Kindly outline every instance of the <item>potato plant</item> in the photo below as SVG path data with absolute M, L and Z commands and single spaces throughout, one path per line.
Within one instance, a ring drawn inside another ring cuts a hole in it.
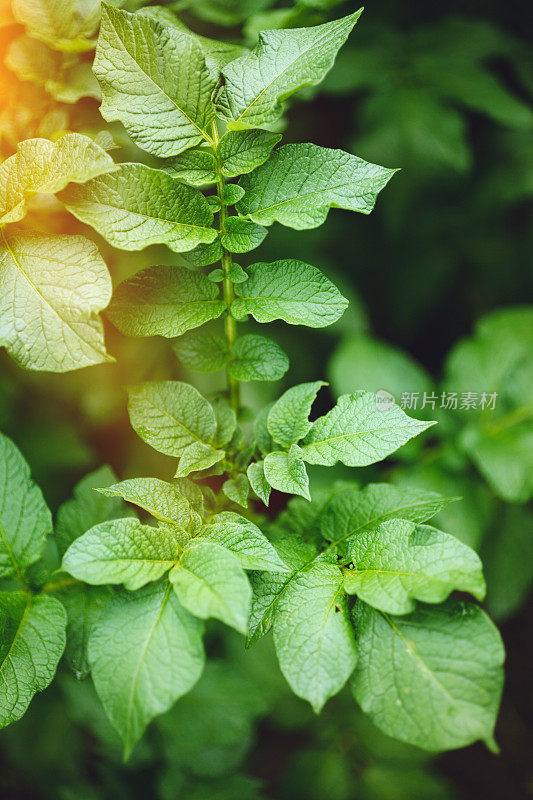
M 503 647 L 496 628 L 477 602 L 486 595 L 481 563 L 474 550 L 430 521 L 457 499 L 411 485 L 328 480 L 319 491 L 310 486 L 308 466 L 361 468 L 380 462 L 432 426 L 357 382 L 324 413 L 313 410 L 327 383 L 311 375 L 257 411 L 243 401 L 242 384 L 278 380 L 289 371 L 289 359 L 274 339 L 238 330 L 250 318 L 261 326 L 276 321 L 317 330 L 337 322 L 349 303 L 319 267 L 293 258 L 248 262 L 275 222 L 295 231 L 320 227 L 332 208 L 368 214 L 395 171 L 311 142 L 282 144 L 282 116 L 289 97 L 324 80 L 361 12 L 316 26 L 263 31 L 254 49 L 195 35 L 166 9 L 125 10 L 104 4 L 93 69 L 99 85 L 102 117 L 110 123 L 121 122 L 138 149 L 136 162 L 118 162 L 110 155 L 108 138 L 79 132 L 27 139 L 1 164 L 0 341 L 21 368 L 63 372 L 113 360 L 106 350 L 101 310 L 125 337 L 167 337 L 181 365 L 199 373 L 225 371 L 225 388 L 205 396 L 194 385 L 168 378 L 129 386 L 128 411 L 133 430 L 149 447 L 175 460 L 168 474 L 117 479 L 106 466 L 87 476 L 59 512 L 53 537 L 51 515 L 21 453 L 7 436 L 0 439 L 1 721 L 6 726 L 23 716 L 33 696 L 51 682 L 63 653 L 79 679 L 90 675 L 105 711 L 129 755 L 151 721 L 192 690 L 204 670 L 204 621 L 213 618 L 237 631 L 248 648 L 271 631 L 280 668 L 293 692 L 318 712 L 348 683 L 355 702 L 384 733 L 431 751 L 453 750 L 479 740 L 496 749 L 493 732 L 503 683 Z M 36 195 L 53 195 L 65 209 L 118 250 L 135 251 L 160 243 L 177 255 L 174 264 L 147 266 L 118 285 L 111 298 L 111 278 L 92 235 L 40 233 L 27 213 Z M 61 38 L 68 52 L 85 50 L 95 24 Z M 293 497 L 278 514 L 271 490 Z M 476 461 L 479 446 L 468 432 L 466 446 Z

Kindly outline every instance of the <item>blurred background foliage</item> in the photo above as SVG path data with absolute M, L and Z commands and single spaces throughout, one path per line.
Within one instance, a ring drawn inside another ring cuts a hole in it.
M 401 168 L 370 217 L 332 213 L 323 228 L 299 233 L 276 225 L 260 253 L 261 261 L 293 256 L 317 265 L 339 284 L 352 303 L 337 325 L 320 332 L 281 327 L 273 332 L 291 358 L 290 383 L 327 377 L 333 395 L 358 389 L 387 390 L 398 400 L 418 392 L 418 405 L 410 413 L 439 420 L 429 435 L 406 446 L 384 466 L 356 472 L 355 480 L 392 480 L 403 485 L 419 485 L 462 499 L 441 512 L 440 526 L 481 551 L 488 583 L 487 609 L 502 626 L 508 653 L 507 685 L 497 735 L 503 753 L 497 758 L 478 746 L 437 758 L 383 737 L 341 693 L 318 718 L 286 688 L 266 639 L 244 654 L 241 639 L 213 624 L 209 640 L 211 661 L 199 684 L 151 729 L 127 766 L 121 764 L 119 744 L 88 684 L 64 672 L 58 684 L 34 700 L 26 717 L 0 736 L 0 794 L 4 798 L 205 800 L 436 800 L 533 797 L 531 650 L 533 554 L 533 373 L 532 247 L 531 198 L 533 191 L 533 57 L 525 23 L 526 7 L 517 0 L 451 0 L 445 5 L 418 1 L 372 0 L 325 83 L 302 94 L 284 119 L 286 139 L 348 149 L 377 163 Z M 0 354 L 0 427 L 23 451 L 50 504 L 57 509 L 85 473 L 108 462 L 121 477 L 145 474 L 169 476 L 168 462 L 133 437 L 125 412 L 124 384 L 173 377 L 191 381 L 207 392 L 221 384 L 222 376 L 199 376 L 180 369 L 167 340 L 125 340 L 108 324 L 106 341 L 117 362 L 62 376 L 26 373 Z M 0 0 L 0 156 L 8 156 L 22 139 L 34 136 L 53 138 L 66 130 L 84 131 L 116 149 L 119 161 L 144 158 L 118 126 L 107 126 L 98 114 L 98 88 L 90 69 L 99 16 L 98 0 Z M 335 0 L 178 0 L 164 4 L 194 31 L 253 46 L 261 29 L 315 24 L 354 10 L 357 4 Z M 119 253 L 85 229 L 98 243 L 116 283 L 146 265 L 187 260 L 157 246 L 138 253 Z M 73 232 L 82 228 L 57 205 L 36 198 L 29 222 L 36 229 Z M 441 392 L 498 392 L 495 412 L 441 408 Z M 257 407 L 286 386 L 248 384 L 246 401 Z M 312 477 L 316 487 L 332 476 L 317 467 Z M 149 4 L 128 0 L 121 4 L 132 10 Z M 278 494 L 274 506 L 278 512 L 286 500 Z M 342 467 L 334 477 L 355 477 Z

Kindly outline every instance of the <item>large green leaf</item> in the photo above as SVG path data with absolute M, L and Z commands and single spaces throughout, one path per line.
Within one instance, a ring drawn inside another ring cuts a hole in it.
M 320 527 L 322 535 L 326 540 L 339 544 L 345 542 L 348 549 L 364 529 L 374 529 L 389 519 L 399 518 L 417 523 L 422 523 L 432 518 L 451 502 L 451 498 L 443 497 L 435 492 L 418 489 L 398 487 L 388 484 L 369 484 L 360 490 L 356 487 L 347 488 L 330 499 L 321 511 L 320 518 Z
M 360 10 L 353 14 L 326 24 L 308 28 L 262 31 L 257 47 L 251 52 L 225 66 L 222 71 L 223 84 L 217 95 L 217 106 L 229 129 L 252 128 L 262 127 L 278 119 L 282 113 L 282 101 L 304 87 L 318 84 L 331 68 L 338 50 L 344 43 L 360 15 Z
M 221 545 L 235 554 L 243 568 L 251 570 L 266 570 L 272 572 L 286 572 L 290 569 L 282 560 L 273 546 L 256 525 L 238 514 L 231 512 L 223 512 L 214 516 L 201 532 L 201 539 L 207 539 Z
M 376 394 L 360 392 L 341 396 L 333 409 L 324 416 L 316 420 L 302 443 L 303 459 L 309 463 L 331 466 L 340 461 L 348 466 L 364 466 L 381 460 L 434 423 L 415 420 L 409 417 L 395 404 L 382 409 L 376 401 Z
M 0 434 L 0 577 L 16 576 L 22 579 L 24 570 L 39 559 L 43 550 L 46 536 L 52 532 L 52 518 L 39 487 L 31 480 L 29 467 L 19 450 L 10 439 Z
M 293 580 L 281 596 L 276 609 L 273 623 L 274 641 L 281 669 L 296 694 L 310 702 L 317 714 L 328 698 L 337 693 L 343 686 L 356 665 L 356 649 L 348 612 L 342 589 L 342 575 L 336 566 L 329 564 L 316 564 Z
M 120 120 L 138 145 L 150 153 L 162 157 L 173 156 L 208 139 L 215 112 L 211 99 L 214 83 L 206 65 L 201 45 L 195 38 L 171 25 L 165 25 L 146 15 L 136 15 L 104 5 L 94 66 L 94 70 L 102 89 L 101 113 L 107 121 Z
M 388 182 L 395 171 L 366 161 L 343 151 L 326 148 L 307 143 L 285 145 L 277 149 L 269 160 L 249 175 L 242 178 L 240 183 L 246 194 L 237 205 L 238 212 L 263 225 L 270 225 L 276 221 L 298 230 L 317 227 L 324 222 L 331 207 L 340 208 L 368 214 L 372 211 L 378 194 Z
M 133 518 L 126 518 L 107 521 L 95 526 L 72 543 L 63 557 L 62 568 L 78 579 L 94 585 L 121 584 L 132 591 L 158 579 L 178 561 L 181 550 L 179 539 L 171 527 L 154 527 L 143 524 Z
M 123 282 L 117 287 L 108 311 L 109 318 L 123 334 L 131 336 L 147 336 L 160 335 L 168 337 L 176 337 L 213 319 L 218 318 L 226 308 L 217 286 L 205 276 L 198 272 L 192 272 L 184 267 L 172 266 L 153 266 L 145 269 Z
M 128 407 L 131 423 L 140 438 L 160 452 L 177 457 L 181 456 L 186 448 L 193 444 L 209 444 L 216 432 L 216 419 L 212 406 L 196 389 L 188 384 L 175 381 L 149 382 L 130 388 Z
M 313 424 L 309 420 L 312 405 L 320 388 L 326 385 L 322 380 L 314 382 L 301 384 L 286 391 L 274 404 L 268 412 L 267 423 L 268 430 L 274 441 L 287 449 L 305 436 Z
M 105 264 L 94 244 L 82 236 L 53 236 L 20 232 L 9 235 L 4 232 L 0 237 L 0 345 L 5 346 L 20 365 L 31 369 L 61 372 L 112 360 L 105 351 L 103 326 L 97 315 L 108 303 L 111 297 L 111 280 Z
M 100 3 L 89 0 L 12 0 L 12 7 L 14 15 L 18 22 L 24 25 L 29 35 L 44 42 L 51 47 L 66 52 L 75 53 L 93 49 L 94 43 L 92 37 L 96 34 L 100 13 Z
M 239 319 L 250 313 L 258 322 L 270 322 L 276 319 L 281 319 L 290 324 L 306 326 L 316 328 L 333 324 L 342 314 L 349 303 L 338 290 L 317 268 L 290 258 L 269 263 L 258 263 L 251 265 L 248 269 L 250 276 L 246 281 L 236 284 L 234 288 L 237 298 L 231 306 L 232 314 Z
M 26 215 L 28 198 L 37 193 L 55 194 L 71 182 L 82 183 L 101 174 L 118 169 L 109 154 L 90 138 L 76 133 L 67 133 L 54 142 L 41 138 L 29 139 L 20 143 L 15 153 L 0 164 L 0 223 L 4 224 L 21 220 Z
M 169 574 L 169 578 L 181 603 L 193 614 L 204 619 L 214 617 L 233 627 L 240 632 L 246 634 L 251 596 L 251 588 L 237 556 L 217 543 L 196 538 L 185 551 L 179 562 Z
M 83 222 L 89 224 L 114 246 L 126 250 L 139 250 L 156 243 L 163 243 L 177 253 L 191 250 L 201 243 L 213 243 L 217 232 L 212 228 L 213 214 L 206 200 L 199 190 L 178 182 L 165 171 L 155 169 L 139 163 L 121 164 L 117 171 L 93 180 L 81 186 L 72 186 L 60 194 L 60 199 L 67 209 Z
M 362 600 L 380 610 L 393 614 L 405 614 L 414 610 L 416 600 L 432 603 L 441 603 L 454 590 L 469 592 L 481 601 L 485 595 L 485 582 L 483 578 L 481 563 L 476 553 L 453 536 L 426 525 L 416 525 L 408 520 L 392 519 L 375 527 L 366 529 L 356 537 L 350 550 L 351 568 L 345 572 L 344 587 L 349 594 L 355 594 Z
M 122 737 L 127 757 L 153 717 L 168 710 L 178 698 L 190 690 L 199 678 L 203 668 L 202 624 L 181 606 L 167 581 L 148 586 L 134 593 L 123 591 L 117 594 L 110 600 L 91 633 L 89 644 L 89 655 L 94 683 L 109 719 Z
M 493 746 L 493 731 L 503 683 L 504 648 L 497 630 L 479 606 L 450 600 L 440 607 L 422 606 L 408 616 L 394 617 L 359 603 L 355 621 L 358 661 L 352 684 L 355 698 L 377 726 L 389 735 L 428 750 L 438 751 L 466 746 L 480 738 Z
M 60 602 L 53 598 L 45 595 L 32 597 L 22 592 L 12 592 L 2 591 L 0 595 L 0 628 L 2 632 L 2 639 L 0 643 L 0 728 L 22 717 L 35 693 L 46 688 L 53 678 L 65 645 L 66 612 Z

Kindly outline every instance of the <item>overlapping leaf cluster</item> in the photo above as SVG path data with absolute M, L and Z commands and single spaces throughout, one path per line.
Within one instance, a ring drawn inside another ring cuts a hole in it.
M 438 495 L 376 484 L 360 490 L 349 484 L 318 495 L 310 491 L 307 465 L 362 467 L 384 459 L 433 423 L 410 418 L 396 404 L 383 405 L 357 385 L 317 418 L 312 407 L 323 381 L 294 385 L 253 419 L 240 397 L 240 382 L 281 379 L 289 365 L 278 344 L 257 333 L 238 335 L 238 322 L 247 318 L 320 328 L 338 320 L 348 302 L 319 268 L 292 258 L 240 266 L 235 258 L 258 247 L 274 222 L 299 230 L 320 226 L 332 207 L 368 214 L 394 171 L 312 143 L 280 145 L 275 128 L 291 95 L 324 79 L 361 12 L 316 27 L 264 31 L 250 52 L 194 35 L 165 9 L 130 12 L 104 5 L 94 67 L 102 92 L 101 112 L 107 121 L 120 121 L 151 163 L 115 163 L 97 143 L 78 134 L 26 142 L 3 165 L 7 188 L 1 198 L 5 224 L 20 222 L 31 193 L 55 193 L 65 208 L 120 250 L 139 250 L 158 242 L 183 255 L 181 264 L 147 267 L 118 286 L 107 315 L 123 335 L 169 337 L 181 362 L 198 371 L 226 370 L 227 390 L 205 398 L 194 386 L 178 381 L 155 381 L 130 387 L 128 407 L 132 427 L 146 444 L 176 460 L 172 482 L 144 476 L 116 483 L 106 472 L 89 477 L 58 515 L 55 576 L 40 562 L 50 518 L 19 454 L 7 439 L 3 446 L 16 471 L 5 469 L 1 527 L 6 576 L 18 578 L 25 591 L 7 591 L 2 611 L 8 633 L 0 659 L 6 695 L 6 723 L 20 717 L 34 692 L 49 683 L 63 649 L 66 607 L 69 660 L 80 677 L 90 671 L 108 717 L 121 735 L 128 755 L 150 721 L 192 688 L 203 670 L 203 620 L 214 617 L 248 636 L 250 645 L 272 627 L 279 664 L 293 690 L 317 710 L 350 679 L 355 698 L 381 729 L 396 737 L 435 751 L 458 747 L 481 738 L 491 744 L 501 688 L 503 651 L 498 633 L 479 606 L 447 599 L 455 589 L 483 599 L 485 588 L 478 556 L 455 538 L 425 523 L 449 502 Z M 25 367 L 64 370 L 105 359 L 98 313 L 107 303 L 108 272 L 96 266 L 97 253 L 85 238 L 41 237 L 8 229 L 4 234 L 2 341 Z M 299 496 L 272 525 L 257 510 L 269 503 L 271 489 Z M 44 653 L 35 633 L 40 604 L 51 604 L 46 641 L 56 644 Z M 30 528 L 16 513 L 21 492 L 25 503 L 38 503 L 42 525 Z M 51 281 L 52 265 L 64 263 L 64 247 L 78 248 L 69 261 L 69 281 Z M 220 319 L 222 331 L 202 326 Z M 79 254 L 91 246 L 90 264 Z M 124 500 L 142 510 L 133 516 Z

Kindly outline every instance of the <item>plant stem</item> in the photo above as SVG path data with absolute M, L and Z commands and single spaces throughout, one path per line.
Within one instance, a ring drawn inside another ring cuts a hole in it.
M 223 297 L 227 307 L 226 316 L 224 322 L 224 330 L 227 346 L 230 351 L 237 337 L 237 327 L 236 320 L 231 316 L 230 308 L 234 298 L 233 285 L 230 278 L 230 269 L 232 261 L 231 254 L 223 247 L 221 262 L 223 273 Z M 213 137 L 217 175 L 217 192 L 221 205 L 219 213 L 219 230 L 223 232 L 228 214 L 226 204 L 224 200 L 224 190 L 225 182 L 220 161 L 216 149 L 219 139 L 218 130 L 214 121 L 213 126 Z M 231 406 L 237 414 L 240 407 L 240 383 L 226 370 L 227 382 Z

